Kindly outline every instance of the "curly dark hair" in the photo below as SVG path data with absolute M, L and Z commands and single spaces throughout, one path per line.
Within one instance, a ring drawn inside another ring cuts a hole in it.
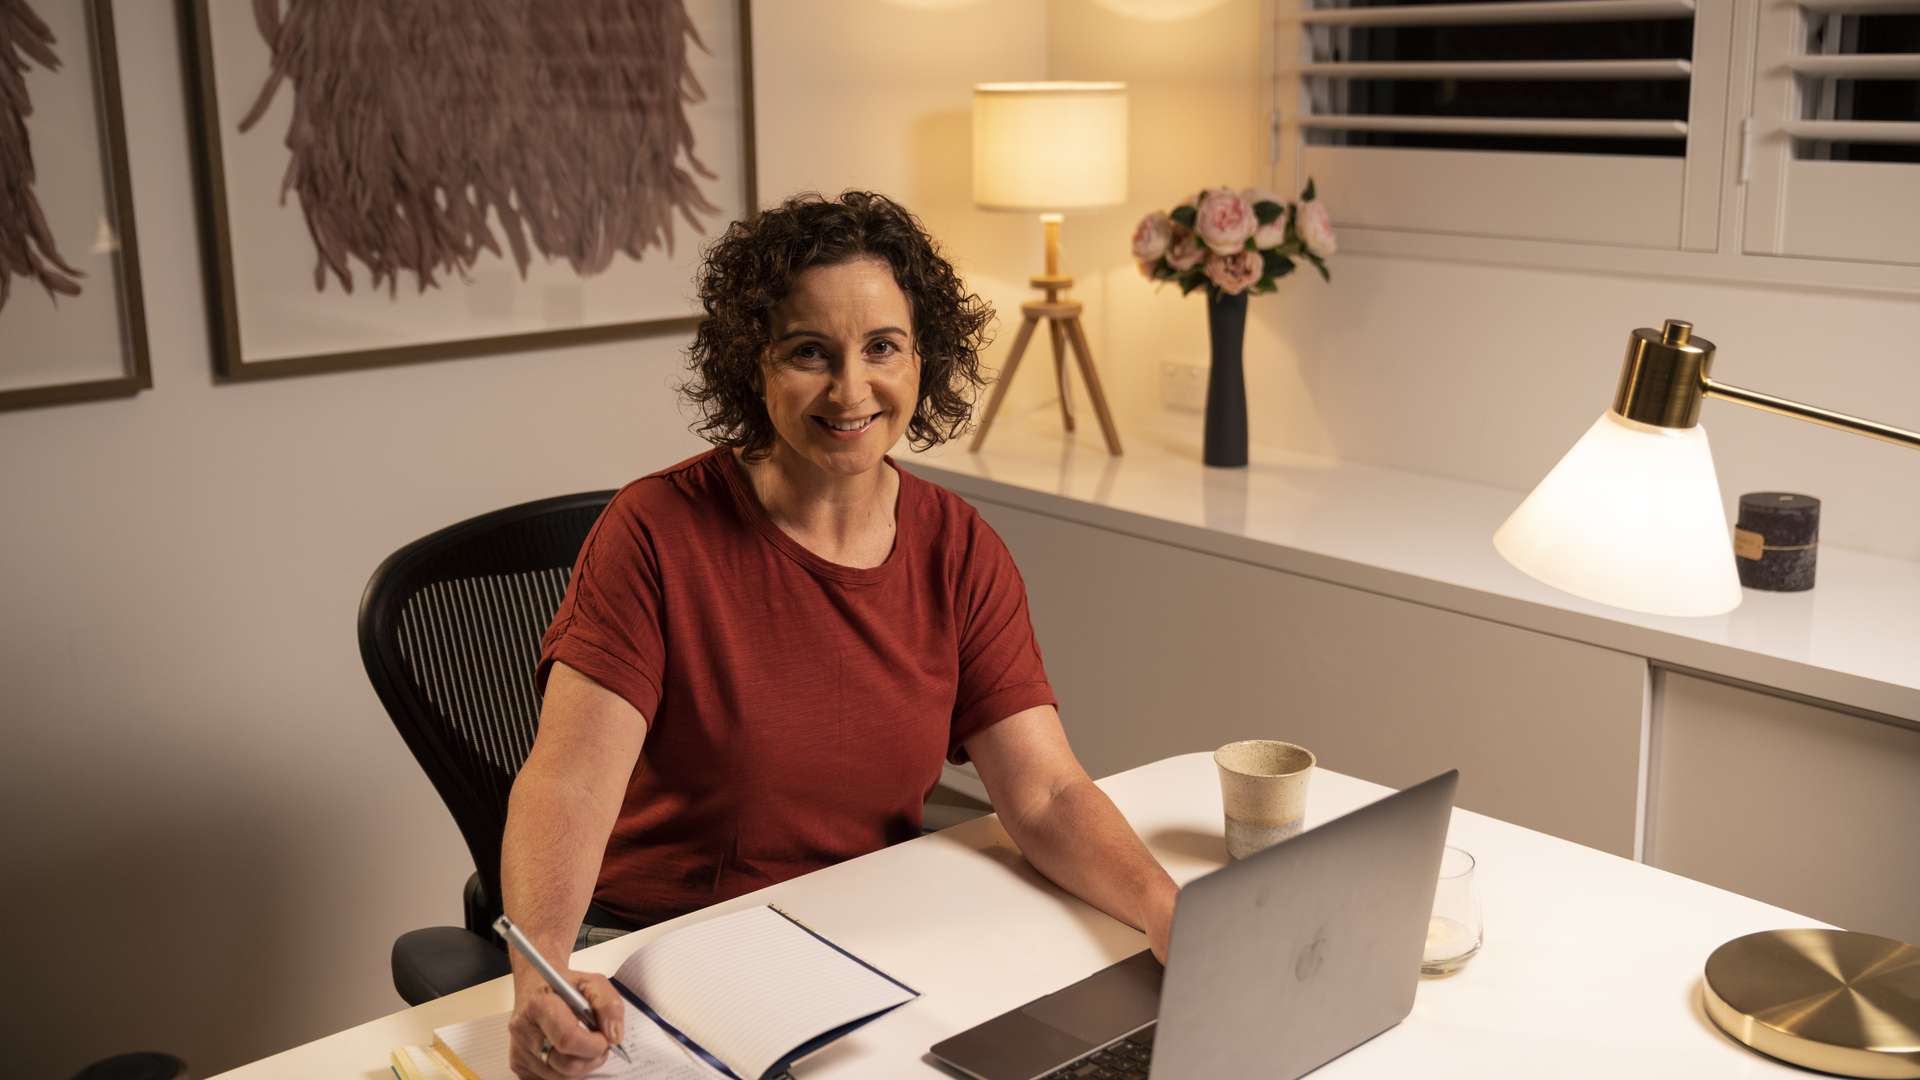
M 702 414 L 691 429 L 713 444 L 741 449 L 749 459 L 765 458 L 776 436 L 760 392 L 762 358 L 771 341 L 771 314 L 803 271 L 870 255 L 886 261 L 911 308 L 913 339 L 921 364 L 917 403 L 907 430 L 910 445 L 921 450 L 960 435 L 970 420 L 975 395 L 984 382 L 979 357 L 995 312 L 987 302 L 969 290 L 914 214 L 884 195 L 849 190 L 833 200 L 812 192 L 795 195 L 778 207 L 734 223 L 707 250 L 696 279 L 705 316 L 696 330 L 687 365 L 691 375 L 678 389 Z

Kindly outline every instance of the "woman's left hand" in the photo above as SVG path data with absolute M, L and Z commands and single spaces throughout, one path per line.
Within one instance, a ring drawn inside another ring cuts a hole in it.
M 1145 928 L 1150 948 L 1157 959 L 1164 965 L 1167 960 L 1172 928 L 1172 921 L 1179 887 L 1168 882 L 1168 889 L 1150 906 Z

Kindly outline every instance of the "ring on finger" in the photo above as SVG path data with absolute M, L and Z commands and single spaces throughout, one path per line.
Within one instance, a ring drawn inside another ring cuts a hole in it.
M 539 1054 L 540 1060 L 543 1065 L 549 1065 L 549 1058 L 554 1047 L 550 1041 L 543 1038 Z

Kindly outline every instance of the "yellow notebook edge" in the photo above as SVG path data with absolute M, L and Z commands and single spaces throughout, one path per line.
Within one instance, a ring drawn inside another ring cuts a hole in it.
M 483 1080 L 478 1075 L 469 1070 L 463 1061 L 444 1042 L 436 1032 L 430 1049 L 446 1066 L 452 1075 L 464 1080 Z
M 398 1080 L 457 1080 L 462 1074 L 442 1051 L 432 1046 L 407 1045 L 393 1048 L 390 1055 L 390 1067 Z

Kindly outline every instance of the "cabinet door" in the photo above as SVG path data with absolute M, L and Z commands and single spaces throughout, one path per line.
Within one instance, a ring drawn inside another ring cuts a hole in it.
M 1095 776 L 1242 738 L 1271 737 L 1302 743 L 1328 768 L 1400 788 L 1458 766 L 1460 806 L 1622 855 L 1634 854 L 1641 730 L 1646 698 L 1645 662 L 1640 658 L 1120 533 L 985 502 L 978 507 L 1011 548 L 1027 584 L 1035 627 L 1073 747 Z
M 1913 837 L 1920 820 L 1920 732 L 1673 672 L 1659 671 L 1655 677 L 1656 705 L 1652 741 L 1648 860 L 1662 868 L 1849 928 L 1920 941 L 1920 845 Z

